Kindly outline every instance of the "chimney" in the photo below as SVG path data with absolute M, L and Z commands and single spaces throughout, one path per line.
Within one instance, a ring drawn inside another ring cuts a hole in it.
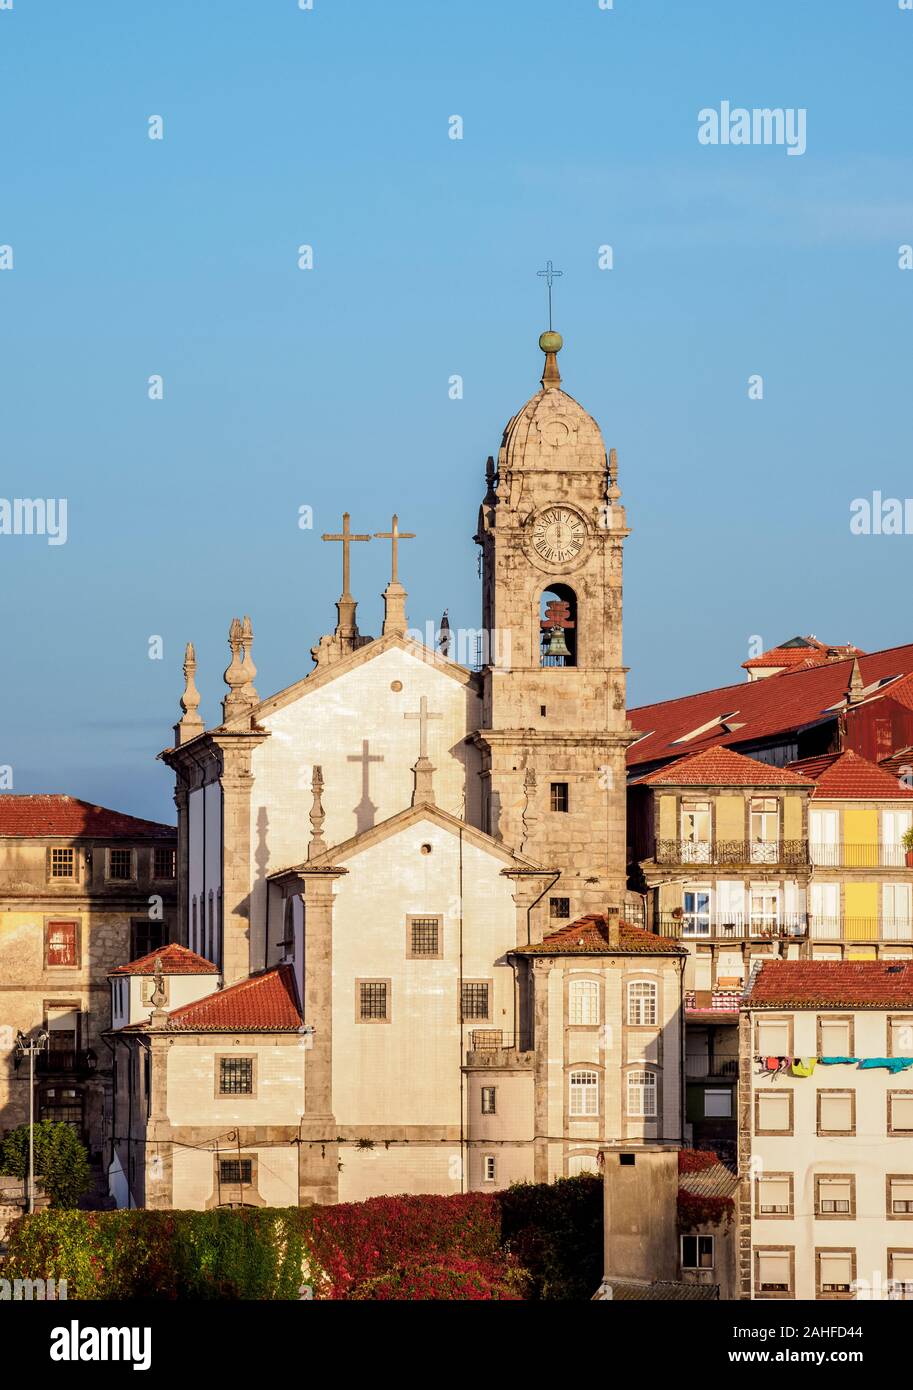
M 620 910 L 618 906 L 611 906 L 606 908 L 605 914 L 606 918 L 608 942 L 610 948 L 619 949 L 621 945 L 620 918 Z

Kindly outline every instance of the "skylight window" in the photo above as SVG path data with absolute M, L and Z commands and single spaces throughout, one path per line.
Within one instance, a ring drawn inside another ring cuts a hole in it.
M 688 742 L 723 725 L 740 712 L 737 710 L 717 716 L 686 734 L 673 741 L 674 745 Z

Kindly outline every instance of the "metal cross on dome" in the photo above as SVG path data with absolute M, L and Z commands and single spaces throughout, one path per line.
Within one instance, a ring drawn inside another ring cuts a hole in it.
M 552 261 L 548 260 L 545 269 L 537 272 L 537 276 L 546 279 L 548 290 L 548 299 L 549 331 L 552 331 L 552 287 L 553 279 L 563 276 L 563 271 L 554 269 Z

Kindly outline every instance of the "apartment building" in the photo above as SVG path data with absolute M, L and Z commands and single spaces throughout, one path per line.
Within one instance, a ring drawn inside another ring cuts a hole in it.
M 861 1298 L 913 1298 L 913 961 L 875 960 L 770 960 L 757 964 L 740 1010 L 739 1172 L 740 1176 L 739 1287 L 743 1299 L 834 1300 Z

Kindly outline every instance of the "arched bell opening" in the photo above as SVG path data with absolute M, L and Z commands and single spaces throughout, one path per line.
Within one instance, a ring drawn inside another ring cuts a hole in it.
M 577 604 L 575 592 L 565 584 L 555 584 L 542 593 L 540 601 L 540 664 L 544 667 L 558 667 L 577 666 Z

